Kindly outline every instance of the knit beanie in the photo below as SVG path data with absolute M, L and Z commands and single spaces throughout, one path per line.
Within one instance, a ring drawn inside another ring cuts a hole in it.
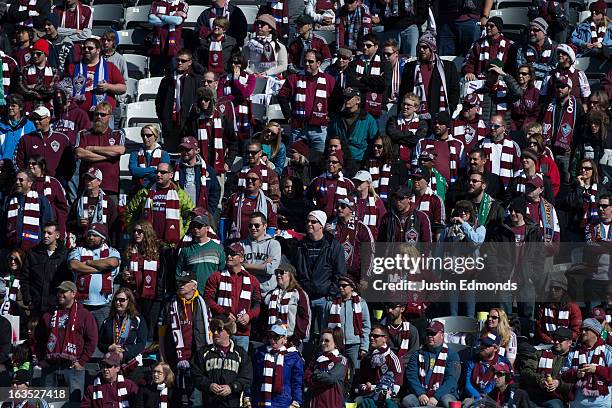
M 496 16 L 487 20 L 487 23 L 491 23 L 495 25 L 500 32 L 502 32 L 503 31 L 504 23 L 501 17 Z
M 433 53 L 437 53 L 437 46 L 435 37 L 429 32 L 427 30 L 419 39 L 418 44 L 423 44 L 427 46 L 431 49 Z

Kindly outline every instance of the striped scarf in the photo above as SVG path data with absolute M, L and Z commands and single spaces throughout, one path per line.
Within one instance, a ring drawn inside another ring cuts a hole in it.
M 10 92 L 12 70 L 16 68 L 17 64 L 15 60 L 0 50 L 0 56 L 2 63 L 2 68 L 0 71 L 0 76 L 3 92 L 2 97 L 0 100 L 0 106 L 6 105 L 5 96 L 7 96 Z
M 132 249 L 129 267 L 131 273 L 135 280 L 136 286 L 136 292 L 139 299 L 154 299 L 157 285 L 157 274 L 159 265 L 157 260 L 150 261 L 150 260 L 143 259 L 141 264 L 141 257 L 136 247 L 133 247 Z
M 395 333 L 399 334 L 400 340 L 400 344 L 397 355 L 400 359 L 408 352 L 410 343 L 410 323 L 406 321 L 402 321 L 397 328 L 393 327 L 390 323 L 387 325 L 387 329 Z
M 173 77 L 174 81 L 174 94 L 172 114 L 172 119 L 176 124 L 180 123 L 181 117 L 182 103 L 181 98 L 182 100 L 182 88 L 184 85 L 184 80 L 187 74 L 180 74 L 176 70 Z
M 604 20 L 604 24 L 600 26 L 596 26 L 594 22 L 591 21 L 590 25 L 591 35 L 591 44 L 595 44 L 599 42 L 603 43 L 604 38 L 607 30 L 607 25 Z
M 109 72 L 107 59 L 101 57 L 97 65 L 94 69 L 94 76 L 92 84 L 91 82 L 92 91 L 92 96 L 90 112 L 94 110 L 98 103 L 106 101 L 107 97 L 107 93 L 95 93 L 93 92 L 101 79 L 108 83 L 109 77 L 108 79 Z M 74 98 L 77 94 L 83 96 L 85 93 L 88 86 L 88 67 L 86 63 L 75 64 L 73 79 L 73 91 L 72 95 Z
M 314 116 L 318 118 L 327 118 L 328 109 L 327 104 L 328 95 L 327 90 L 327 83 L 325 75 L 321 72 L 316 75 L 316 85 L 314 99 L 312 103 L 312 107 L 311 116 Z M 296 83 L 296 89 L 295 93 L 293 117 L 296 121 L 298 125 L 307 125 L 310 118 L 306 118 L 307 81 L 305 77 L 299 76 Z
M 270 329 L 279 319 L 284 322 L 288 322 L 289 305 L 291 298 L 293 294 L 293 291 L 284 291 L 284 294 L 282 289 L 278 287 L 272 291 L 269 302 L 268 309 L 268 325 Z M 282 292 L 282 297 L 278 300 Z
M 260 391 L 262 394 L 262 402 L 260 406 L 268 407 L 272 407 L 272 402 L 273 394 L 282 394 L 284 389 L 284 358 L 287 353 L 296 351 L 295 347 L 286 348 L 284 345 L 279 350 L 275 350 L 268 346 L 264 355 L 263 376 Z
M 539 226 L 544 242 L 553 242 L 555 238 L 555 234 L 560 234 L 560 227 L 556 212 L 552 204 L 548 202 L 542 197 L 537 208 L 538 208 L 539 214 Z M 531 216 L 529 204 L 527 207 L 527 215 Z M 536 219 L 533 216 L 532 219 Z
M 532 46 L 528 47 L 525 53 L 526 62 L 530 64 L 534 64 L 534 63 L 538 62 L 543 65 L 548 64 L 552 55 L 552 51 L 553 47 L 552 41 L 547 37 L 541 50 L 539 54 L 540 55 L 536 54 L 536 49 Z
M 89 298 L 90 286 L 93 273 L 83 273 L 78 276 L 76 284 L 77 288 L 77 293 L 76 298 L 79 300 L 86 300 Z M 102 287 L 100 292 L 104 295 L 109 295 L 113 293 L 113 280 L 111 271 L 101 272 L 102 280 Z M 94 250 L 82 247 L 81 247 L 76 250 L 80 252 L 80 260 L 83 264 L 90 260 L 94 260 Z M 100 254 L 97 260 L 109 258 L 110 253 L 109 246 L 104 242 L 99 249 Z
M 152 167 L 156 168 L 161 163 L 162 151 L 161 146 L 157 143 L 151 154 L 150 160 L 147 164 L 147 159 L 144 148 L 142 146 L 137 153 L 137 163 L 139 168 L 143 168 Z M 140 186 L 144 186 L 144 178 L 135 178 L 137 182 Z
M 223 59 L 222 44 L 225 39 L 225 35 L 222 35 L 219 40 L 215 40 L 211 34 L 211 38 L 208 53 L 208 70 L 213 72 L 219 75 L 225 71 L 225 67 L 223 65 Z
M 157 389 L 159 392 L 159 403 L 158 408 L 168 408 L 168 401 L 169 403 L 168 394 L 168 388 L 165 383 L 164 383 L 157 385 Z
M 74 11 L 70 10 L 66 7 L 63 8 L 59 7 L 54 7 L 52 11 L 58 10 L 61 14 L 60 27 L 67 28 L 72 28 L 80 31 L 84 29 L 85 18 L 81 18 L 83 15 L 84 8 L 89 6 L 84 5 L 77 1 Z M 73 14 L 75 26 L 72 27 L 66 24 L 67 17 L 66 19 L 67 14 Z M 93 13 L 93 10 L 90 14 L 90 17 Z
M 98 196 L 98 201 L 95 208 L 93 208 L 93 213 L 90 217 L 89 211 L 92 211 L 88 205 L 88 199 L 89 199 L 87 195 L 82 195 L 79 199 L 77 203 L 77 214 L 80 219 L 91 219 L 90 224 L 100 223 L 102 224 L 106 224 L 108 220 L 108 201 L 105 196 L 105 194 L 101 189 Z
M 40 70 L 35 64 L 31 64 L 27 67 L 25 76 L 27 85 L 41 85 L 45 87 L 49 87 L 53 82 L 55 74 L 53 68 L 45 61 L 45 66 Z
M 556 134 L 552 135 L 553 121 L 556 116 L 555 113 L 557 106 L 556 100 L 554 100 L 549 104 L 542 123 L 543 125 L 543 136 L 546 141 L 551 141 L 553 146 L 564 150 L 570 153 L 576 119 L 576 110 L 575 108 L 577 101 L 575 97 L 570 94 L 566 109 L 563 112 L 560 119 Z
M 36 10 L 37 0 L 19 0 L 18 5 L 19 3 L 18 11 L 23 12 L 28 11 L 28 19 L 22 22 L 19 22 L 18 25 L 22 25 L 30 27 L 33 27 L 33 18 L 39 14 Z
M 318 207 L 324 204 L 319 205 L 319 202 L 324 201 L 320 199 L 325 197 L 325 207 L 321 208 L 330 217 L 337 202 L 337 201 L 348 196 L 348 192 L 354 188 L 351 180 L 343 177 L 342 170 L 335 175 L 328 172 L 325 173 L 314 180 L 315 186 L 313 197 L 314 204 Z
M 180 240 L 180 202 L 178 192 L 173 183 L 171 184 L 165 197 L 165 205 L 164 236 L 160 238 L 167 243 L 178 243 Z M 143 217 L 153 224 L 153 208 L 154 200 L 158 187 L 154 185 L 150 190 L 145 203 Z M 158 214 L 155 218 L 159 218 Z
M 261 176 L 261 180 L 262 184 L 261 190 L 268 194 L 269 185 L 268 172 L 268 168 L 266 164 L 263 160 L 260 160 L 259 164 L 255 165 L 253 169 L 258 171 Z M 240 171 L 238 175 L 239 179 L 238 180 L 238 184 L 239 188 L 243 189 L 246 185 L 245 177 L 251 169 L 249 166 L 244 166 Z
M 217 302 L 219 306 L 224 308 L 226 313 L 233 313 L 238 317 L 249 312 L 251 306 L 252 288 L 251 277 L 246 271 L 242 270 L 242 284 L 237 304 L 234 304 L 232 297 L 233 286 L 232 283 L 232 276 L 228 270 L 224 270 L 221 274 L 221 279 L 219 284 L 219 288 L 217 296 Z
M 598 338 L 592 349 L 581 343 L 572 353 L 572 368 L 577 369 L 583 364 L 589 363 L 606 369 L 606 350 L 607 346 L 601 338 Z M 581 390 L 583 395 L 588 398 L 595 398 L 608 395 L 608 382 L 601 378 L 595 373 L 588 373 L 583 377 L 578 379 L 572 390 L 573 395 L 577 389 Z M 590 362 L 587 356 L 591 349 L 593 352 Z
M 450 184 L 456 181 L 458 177 L 458 170 L 460 166 L 460 156 L 463 144 L 460 141 L 449 135 L 445 142 L 448 143 L 449 153 L 449 164 Z M 434 141 L 441 141 L 434 138 L 428 138 L 420 141 L 421 145 L 420 151 L 423 152 L 427 150 L 435 151 L 435 147 Z M 438 158 L 441 160 L 443 158 Z
M 408 119 L 403 117 L 403 115 L 398 115 L 396 122 L 401 132 L 405 132 L 409 131 L 415 134 L 419 127 L 420 121 L 419 117 L 415 112 L 412 117 L 413 118 Z M 412 151 L 411 147 L 401 144 L 399 146 L 399 159 L 407 165 L 411 162 Z
M 355 215 L 356 219 L 362 222 L 367 226 L 373 229 L 373 230 L 377 230 L 380 221 L 377 217 L 378 213 L 376 203 L 376 198 L 372 196 L 368 196 L 367 199 L 360 199 L 356 197 L 354 198 L 355 206 Z
M 318 356 L 316 360 L 316 365 L 318 369 L 324 371 L 328 372 L 332 369 L 334 365 L 341 361 L 340 353 L 338 349 L 335 349 L 330 352 L 325 352 Z
M 210 160 L 209 149 L 212 138 L 212 143 L 214 151 L 214 158 L 213 167 L 217 174 L 224 174 L 225 170 L 224 166 L 225 162 L 225 151 L 223 138 L 222 119 L 218 110 L 214 108 L 212 117 L 207 117 L 202 114 L 201 113 L 197 121 L 198 129 L 197 137 L 200 150 L 200 154 L 206 162 Z
M 363 321 L 361 299 L 357 293 L 353 292 L 351 299 L 352 301 L 352 311 L 354 332 L 355 336 L 362 337 L 363 335 Z M 341 310 L 344 304 L 343 298 L 338 297 L 333 300 L 331 306 L 329 313 L 328 327 L 330 328 L 341 327 Z
M 51 203 L 52 189 L 51 176 L 46 176 L 44 177 L 43 186 L 43 194 Z
M 596 199 L 598 188 L 597 184 L 592 184 L 589 188 L 585 190 L 582 197 L 583 199 L 583 215 L 580 226 L 583 228 L 588 224 L 598 218 L 598 212 L 597 208 Z
M 244 203 L 245 197 L 244 193 L 240 193 L 237 197 L 235 205 L 233 209 L 232 218 L 232 222 L 228 239 L 241 239 L 246 238 L 241 236 L 242 222 L 242 208 Z M 272 204 L 272 202 L 261 189 L 257 196 L 257 203 L 253 211 L 261 212 L 267 219 L 268 215 L 268 203 Z
M 486 138 L 487 132 L 487 127 L 483 120 L 479 119 L 478 118 L 477 123 L 471 123 L 462 118 L 458 118 L 453 121 L 453 131 L 452 133 L 454 138 L 458 139 L 464 143 L 464 147 L 467 153 L 472 150 L 468 146 L 475 144 Z
M 386 163 L 380 164 L 379 160 L 375 159 L 369 159 L 368 164 L 368 170 L 371 175 L 372 179 L 372 186 L 376 192 L 384 202 L 388 197 L 389 183 L 391 175 L 391 165 Z M 400 146 L 400 150 L 404 146 Z
M 570 318 L 570 313 L 568 309 L 552 309 L 549 307 L 544 307 L 544 319 L 546 331 L 551 334 L 559 327 L 569 328 Z
M 64 359 L 73 362 L 78 360 L 76 343 L 78 334 L 76 332 L 78 309 L 81 305 L 75 301 L 68 312 L 68 317 L 63 328 L 63 338 L 60 342 L 60 322 L 59 309 L 55 310 L 50 321 L 50 334 L 47 342 L 46 359 L 51 360 Z
M 199 189 L 196 205 L 198 207 L 208 208 L 208 197 L 207 182 L 210 178 L 210 175 L 206 169 L 206 164 L 203 159 L 200 158 L 199 163 L 197 161 L 194 167 L 199 166 L 201 174 L 200 178 Z M 173 179 L 175 182 L 180 183 L 180 163 L 176 166 L 176 170 L 174 174 Z M 209 228 L 210 233 L 211 228 Z
M 498 175 L 505 186 L 508 186 L 509 183 L 514 176 L 514 169 L 515 159 L 519 154 L 516 146 L 512 140 L 506 137 L 499 142 L 496 142 L 491 139 L 485 139 L 481 145 L 489 159 L 487 163 L 488 170 Z M 497 150 L 493 150 L 492 146 L 498 144 L 502 144 L 501 152 L 499 154 Z M 496 172 L 492 167 L 493 162 L 499 165 L 499 168 Z
M 524 170 L 521 170 L 517 176 L 515 177 L 516 187 L 516 193 L 524 193 L 525 191 L 525 185 L 528 176 L 524 173 Z M 532 180 L 534 177 L 538 177 L 543 180 L 545 176 L 541 173 L 537 173 L 533 176 L 528 177 Z
M 399 93 L 399 90 L 401 82 L 401 74 L 400 70 L 401 60 L 398 60 L 395 65 L 392 68 L 391 91 L 390 98 L 394 100 L 398 97 Z
M 554 358 L 554 353 L 550 350 L 543 350 L 538 363 L 538 368 L 537 373 L 547 376 L 548 375 L 552 375 L 552 369 Z
M 428 384 L 425 383 L 427 372 L 425 368 L 425 361 L 423 352 L 418 354 L 418 375 L 421 386 L 426 390 L 426 395 L 431 398 L 440 387 L 444 379 L 446 361 L 448 354 L 448 346 L 444 343 L 441 350 L 437 356 L 433 367 L 428 367 L 433 371 Z
M 277 33 L 280 37 L 284 36 L 287 32 L 289 21 L 289 1 L 281 1 L 283 0 L 275 1 L 274 0 L 269 2 L 271 10 L 271 14 L 274 18 L 276 23 L 276 29 Z
M 6 223 L 7 229 L 7 238 L 13 238 L 15 242 L 21 241 L 21 248 L 25 250 L 33 247 L 39 242 L 41 237 L 40 218 L 40 197 L 36 191 L 32 190 L 26 194 L 23 209 L 20 208 L 18 196 L 14 196 L 10 199 L 8 207 Z M 20 212 L 22 216 L 22 228 L 21 237 L 16 237 L 17 225 Z
M 487 67 L 489 60 L 496 58 L 505 63 L 507 56 L 507 51 L 508 47 L 512 42 L 506 39 L 503 34 L 500 34 L 500 39 L 497 54 L 494 58 L 490 58 L 489 52 L 490 50 L 489 38 L 485 37 L 481 39 L 482 43 L 481 44 L 479 59 L 479 63 L 481 67 Z
M 421 72 L 421 64 L 417 64 L 414 73 L 414 93 L 420 98 L 421 102 L 419 107 L 417 113 L 422 114 L 430 112 L 427 102 L 427 96 L 428 92 L 425 88 Z M 435 56 L 435 68 L 438 72 L 441 82 L 439 93 L 439 112 L 448 110 L 447 89 L 446 79 L 444 71 L 444 67 L 441 59 L 437 56 Z M 436 74 L 432 73 L 432 77 Z
M 194 315 L 196 302 L 200 305 L 201 318 L 204 324 L 204 331 L 206 338 L 205 344 L 208 345 L 212 344 L 212 335 L 209 327 L 210 317 L 210 312 L 204 300 L 196 289 L 194 296 L 188 301 L 184 298 L 180 298 L 184 307 L 184 319 L 180 318 L 178 303 L 179 296 L 174 296 L 173 300 L 169 308 L 172 336 L 178 359 L 182 361 L 191 357 L 191 352 L 193 332 L 192 322 L 190 318 L 195 320 L 196 316 Z M 191 308 L 191 314 L 186 310 Z
M 8 314 L 12 314 L 12 303 L 17 301 L 17 297 L 19 292 L 20 286 L 20 281 L 17 276 L 13 276 L 12 282 L 10 282 L 10 275 L 5 278 L 0 278 L 5 281 L 5 284 L 8 288 L 8 296 L 6 296 L 4 301 L 0 307 L 0 315 L 3 316 Z
M 367 75 L 374 76 L 381 76 L 381 57 L 379 54 L 375 54 L 373 58 L 369 62 L 369 71 L 366 75 L 366 58 L 363 54 L 361 58 L 357 59 L 356 66 L 356 71 L 359 76 Z M 376 117 L 380 116 L 382 110 L 383 98 L 383 94 L 370 91 L 367 91 L 365 95 L 365 111 Z
M 249 48 L 252 60 L 255 55 L 259 55 L 259 62 L 255 65 L 259 65 L 258 70 L 264 71 L 277 65 L 276 56 L 276 48 L 275 50 L 276 43 L 271 35 L 264 37 L 253 37 L 245 46 Z
M 115 399 L 110 396 L 104 396 L 102 384 L 100 377 L 101 376 L 97 376 L 94 381 L 93 388 L 92 403 L 92 407 L 97 408 L 104 408 L 109 401 L 113 401 Z M 116 385 L 117 392 L 117 396 L 120 400 L 118 404 L 118 408 L 126 408 L 130 406 L 124 376 L 118 373 Z
M 240 135 L 248 135 L 250 138 L 251 120 L 251 102 L 250 97 L 245 97 L 240 104 L 236 104 L 236 110 L 237 112 L 235 120 L 237 127 L 237 133 Z M 223 92 L 223 96 L 231 96 L 232 94 L 235 79 L 233 73 L 231 73 L 226 76 Z M 244 88 L 248 81 L 249 75 L 246 71 L 241 71 L 238 81 Z

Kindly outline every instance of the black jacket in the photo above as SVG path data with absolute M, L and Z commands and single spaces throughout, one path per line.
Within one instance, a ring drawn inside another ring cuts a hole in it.
M 226 34 L 236 39 L 237 45 L 241 47 L 244 43 L 247 33 L 247 23 L 246 18 L 242 10 L 237 6 L 233 4 L 228 4 L 229 19 L 230 27 Z M 196 22 L 196 26 L 193 34 L 199 37 L 205 37 L 202 34 L 208 26 L 209 16 L 214 7 L 210 7 L 203 11 Z
M 52 309 L 56 304 L 56 287 L 63 281 L 68 280 L 73 281 L 73 275 L 70 271 L 66 260 L 67 256 L 67 250 L 65 246 L 58 241 L 58 247 L 51 256 L 48 255 L 47 250 L 43 245 L 38 245 L 27 253 L 21 279 L 21 288 L 24 304 L 31 306 L 32 312 L 36 315 L 40 315 Z
M 222 63 L 223 71 L 227 71 L 229 66 L 229 62 L 234 51 L 239 50 L 236 39 L 226 34 L 225 38 L 221 45 L 222 49 Z M 204 38 L 201 38 L 198 46 L 195 51 L 194 59 L 198 61 L 203 67 L 207 68 L 209 60 L 209 50 L 212 37 L 208 36 Z
M 5 365 L 10 363 L 10 357 L 12 345 L 12 336 L 11 323 L 4 317 L 0 315 L 0 364 L 5 364 Z
M 155 100 L 156 111 L 157 115 L 160 120 L 163 127 L 167 129 L 171 129 L 175 128 L 172 118 L 174 102 L 175 82 L 173 75 L 166 75 L 161 81 L 158 93 Z M 185 124 L 191 107 L 196 101 L 196 91 L 201 85 L 201 77 L 192 72 L 185 75 L 183 90 L 181 97 L 180 125 Z
M 139 316 L 130 320 L 131 322 L 128 336 L 123 346 L 124 350 L 123 356 L 124 358 L 124 362 L 127 362 L 141 353 L 144 349 L 147 341 L 148 331 L 145 319 Z M 115 330 L 113 318 L 108 318 L 103 321 L 99 331 L 98 348 L 103 354 L 107 353 L 110 346 L 115 343 Z
M 427 21 L 428 13 L 428 8 L 430 1 L 426 0 L 417 0 L 413 2 L 413 13 L 409 15 L 399 12 L 404 15 L 383 17 L 382 22 L 386 30 L 398 29 L 403 30 L 409 26 L 415 24 L 420 27 L 422 25 Z
M 380 67 L 381 75 L 370 75 L 372 64 L 370 63 L 368 68 L 363 75 L 359 75 L 356 70 L 357 68 L 357 58 L 350 62 L 346 72 L 348 73 L 347 86 L 360 89 L 362 96 L 361 95 L 362 105 L 365 103 L 365 96 L 367 92 L 373 92 L 383 94 L 383 107 L 384 109 L 388 96 L 387 91 L 392 79 L 392 68 L 390 63 L 381 55 L 381 62 Z
M 467 193 L 469 185 L 469 175 L 465 174 L 457 179 L 453 184 L 451 184 L 446 194 L 447 210 L 451 210 L 458 201 L 469 199 Z M 500 201 L 505 199 L 505 195 L 504 186 L 498 175 L 484 170 L 484 174 L 487 184 L 486 192 L 493 198 Z
M 138 391 L 133 408 L 143 408 L 158 407 L 160 402 L 160 393 L 155 384 L 151 383 L 147 383 L 146 385 L 140 385 Z M 181 401 L 179 392 L 174 392 L 175 388 L 168 388 L 168 407 L 180 407 Z
M 190 364 L 193 383 L 195 387 L 202 390 L 204 406 L 219 408 L 229 408 L 240 407 L 241 394 L 251 387 L 253 376 L 251 360 L 245 350 L 231 342 L 229 352 L 225 355 L 214 345 L 207 346 L 196 353 Z M 222 397 L 212 393 L 209 388 L 212 383 L 223 385 L 229 385 L 232 391 L 229 396 Z

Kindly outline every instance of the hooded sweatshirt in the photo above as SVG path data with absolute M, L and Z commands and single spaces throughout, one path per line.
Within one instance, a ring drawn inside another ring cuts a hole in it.
M 246 239 L 242 241 L 245 253 L 245 263 L 258 265 L 263 264 L 267 258 L 272 258 L 271 262 L 266 264 L 265 270 L 261 271 L 249 271 L 260 281 L 260 289 L 262 294 L 262 298 L 269 292 L 275 289 L 277 285 L 274 271 L 278 268 L 281 260 L 281 247 L 279 242 L 275 240 L 272 236 L 265 234 L 262 240 L 258 241 L 253 240 L 250 236 Z
M 22 116 L 21 121 L 15 122 L 7 118 L 0 123 L 0 158 L 14 160 L 14 154 L 20 139 L 24 135 L 36 131 L 34 123 Z

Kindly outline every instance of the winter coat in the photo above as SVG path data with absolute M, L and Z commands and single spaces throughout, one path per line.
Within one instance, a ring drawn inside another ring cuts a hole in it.
M 542 389 L 539 385 L 546 376 L 538 372 L 538 367 L 543 351 L 536 351 L 530 358 L 526 360 L 525 365 L 521 371 L 521 385 L 529 394 L 532 401 L 539 405 L 545 401 L 557 398 L 567 401 L 572 385 L 560 379 L 559 375 L 567 357 L 567 353 L 562 355 L 554 354 L 552 366 L 552 371 L 551 375 L 553 379 L 559 380 L 560 384 L 554 392 L 550 393 Z
M 294 400 L 301 405 L 303 400 L 303 375 L 304 369 L 303 364 L 303 359 L 297 351 L 285 353 L 283 368 L 283 390 L 282 394 L 273 394 L 271 408 L 288 408 Z M 266 345 L 258 349 L 253 359 L 253 380 L 250 392 L 252 407 L 263 406 L 262 394 L 260 388 L 263 382 L 264 366 L 264 359 L 266 352 Z
M 127 339 L 122 346 L 124 350 L 123 355 L 123 362 L 127 362 L 141 353 L 144 349 L 147 341 L 148 331 L 145 319 L 140 316 L 132 317 Z M 99 333 L 98 349 L 103 353 L 107 353 L 110 346 L 116 343 L 115 336 L 115 331 L 114 320 L 111 318 L 107 318 L 103 322 L 100 328 Z
M 0 140 L 3 140 L 0 144 L 0 159 L 5 159 L 14 160 L 14 158 L 18 143 L 21 137 L 32 132 L 36 131 L 34 124 L 24 116 L 18 123 L 14 124 L 8 118 L 4 118 L 0 123 Z
M 411 355 L 406 371 L 405 378 L 409 393 L 419 396 L 426 393 L 426 389 L 422 385 L 419 378 L 419 356 L 423 354 L 426 374 L 425 383 L 427 384 L 434 368 L 429 366 L 430 362 L 438 356 L 442 348 L 442 344 L 432 350 L 423 347 Z M 435 392 L 433 396 L 440 402 L 443 396 L 450 394 L 457 397 L 458 382 L 461 372 L 461 363 L 458 355 L 454 350 L 449 349 L 446 357 L 444 378 L 439 387 Z
M 157 384 L 147 383 L 149 384 L 139 386 L 138 392 L 134 404 L 134 408 L 155 408 L 159 407 L 160 399 L 160 392 L 157 388 Z M 179 392 L 175 392 L 175 388 L 168 388 L 168 407 L 179 407 L 181 402 Z
M 344 406 L 344 383 L 348 368 L 348 362 L 345 356 L 339 355 L 340 361 L 336 363 L 330 368 L 322 369 L 318 367 L 317 358 L 313 359 L 304 373 L 305 397 L 305 407 L 310 408 L 323 408 L 340 407 Z
M 612 50 L 612 24 L 607 17 L 603 16 L 608 22 L 607 29 L 602 42 L 603 47 L 607 48 L 607 53 L 605 54 L 603 49 L 598 49 L 594 48 L 589 50 L 586 45 L 591 43 L 592 36 L 591 31 L 591 18 L 586 19 L 585 21 L 577 25 L 571 36 L 571 40 L 572 44 L 579 48 L 576 57 L 586 56 L 603 55 L 609 54 Z
M 372 115 L 363 110 L 359 112 L 358 117 L 353 123 L 351 127 L 347 128 L 346 123 L 341 115 L 334 118 L 328 128 L 328 134 L 345 137 L 353 159 L 357 162 L 361 161 L 368 147 L 373 141 L 379 133 L 377 122 Z

